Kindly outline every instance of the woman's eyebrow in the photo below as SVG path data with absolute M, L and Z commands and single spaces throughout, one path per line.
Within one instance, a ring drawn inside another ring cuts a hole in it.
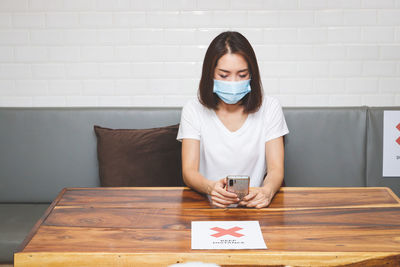
M 222 69 L 217 69 L 223 72 L 230 73 L 230 71 Z M 244 72 L 249 70 L 247 69 L 243 69 L 241 70 L 237 71 L 239 72 Z
M 222 69 L 217 69 L 223 72 L 230 73 L 230 71 Z

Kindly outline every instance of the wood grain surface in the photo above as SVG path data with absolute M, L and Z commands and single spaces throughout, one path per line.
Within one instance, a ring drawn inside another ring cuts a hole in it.
M 231 209 L 219 209 L 210 207 L 206 197 L 187 188 L 68 188 L 63 190 L 46 213 L 31 231 L 20 250 L 15 256 L 15 266 L 137 266 L 145 265 L 160 266 L 190 261 L 212 262 L 224 266 L 252 266 L 259 265 L 280 266 L 284 265 L 299 266 L 400 266 L 400 200 L 389 188 L 366 188 L 282 188 L 277 194 L 268 208 L 260 209 L 237 208 Z M 191 250 L 191 221 L 217 221 L 258 220 L 268 249 L 264 250 Z

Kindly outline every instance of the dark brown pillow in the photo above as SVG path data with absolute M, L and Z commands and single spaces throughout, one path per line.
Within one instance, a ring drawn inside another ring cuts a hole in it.
M 149 129 L 112 129 L 94 126 L 94 128 L 97 138 L 97 150 L 99 166 L 99 171 L 101 186 L 183 186 L 181 163 L 181 142 L 177 141 L 176 138 L 179 125 L 174 125 L 165 127 Z

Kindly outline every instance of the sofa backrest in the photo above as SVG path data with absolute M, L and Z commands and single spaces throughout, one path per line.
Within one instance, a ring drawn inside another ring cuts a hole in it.
M 355 107 L 353 108 L 286 108 L 284 111 L 290 133 L 285 139 L 285 182 L 287 186 L 366 186 L 365 173 L 366 135 L 367 107 Z
M 139 129 L 165 126 L 179 123 L 181 108 L 0 108 L 0 181 L 0 202 L 51 202 L 63 187 L 92 187 L 99 186 L 96 139 L 93 129 L 94 125 L 112 128 L 134 128 Z M 400 181 L 395 179 L 382 183 L 381 164 L 366 164 L 374 160 L 366 155 L 371 150 L 382 150 L 382 141 L 377 140 L 380 131 L 375 129 L 375 135 L 368 135 L 369 125 L 377 119 L 368 117 L 369 113 L 380 118 L 382 110 L 363 107 L 353 107 L 349 108 L 283 108 L 290 132 L 285 141 L 285 180 L 287 186 L 356 186 L 389 185 L 396 191 L 399 187 Z M 381 161 L 381 155 L 375 155 Z

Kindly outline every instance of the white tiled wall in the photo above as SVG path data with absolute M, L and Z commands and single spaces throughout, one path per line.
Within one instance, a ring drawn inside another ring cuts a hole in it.
M 0 0 L 0 106 L 181 106 L 190 98 L 196 95 L 204 54 L 210 41 L 221 32 L 227 30 L 237 30 L 244 34 L 252 44 L 258 57 L 265 93 L 279 98 L 283 106 L 383 106 L 400 105 L 400 0 Z

